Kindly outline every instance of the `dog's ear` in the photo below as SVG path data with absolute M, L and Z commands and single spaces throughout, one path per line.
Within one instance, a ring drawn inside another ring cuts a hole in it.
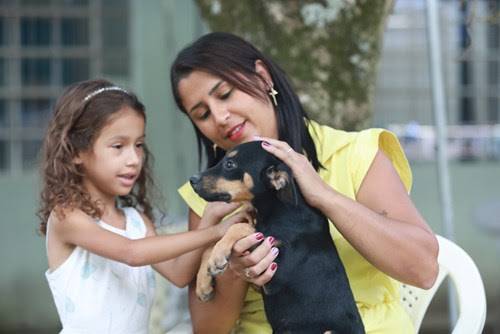
M 293 175 L 290 169 L 287 165 L 283 163 L 278 164 L 269 166 L 265 171 L 265 177 L 269 186 L 277 191 L 277 197 L 283 202 L 291 204 L 295 206 L 298 204 L 298 196 L 296 187 Z

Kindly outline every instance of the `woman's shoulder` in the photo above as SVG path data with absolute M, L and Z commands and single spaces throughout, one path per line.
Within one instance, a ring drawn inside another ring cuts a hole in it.
M 351 151 L 361 143 L 371 142 L 371 146 L 377 143 L 378 137 L 385 130 L 383 129 L 371 128 L 359 131 L 348 131 L 336 129 L 327 125 L 322 125 L 314 121 L 310 121 L 308 127 L 310 133 L 316 146 L 320 162 L 325 162 L 335 154 L 346 153 Z

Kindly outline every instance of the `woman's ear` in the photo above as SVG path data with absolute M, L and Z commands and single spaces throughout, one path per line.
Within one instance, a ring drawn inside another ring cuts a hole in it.
M 266 66 L 262 60 L 258 59 L 255 62 L 255 70 L 258 75 L 268 84 L 266 85 L 271 87 L 266 87 L 265 86 L 266 90 L 273 86 L 273 82 L 272 81 L 271 76 Z

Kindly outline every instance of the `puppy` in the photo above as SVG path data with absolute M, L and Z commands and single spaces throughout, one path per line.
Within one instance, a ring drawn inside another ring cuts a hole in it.
M 190 181 L 193 188 L 201 197 L 208 201 L 250 201 L 256 210 L 256 229 L 266 235 L 275 237 L 279 241 L 280 252 L 276 260 L 279 268 L 271 281 L 264 286 L 263 299 L 267 318 L 275 333 L 364 333 L 364 327 L 356 306 L 344 268 L 330 235 L 328 221 L 319 211 L 309 206 L 296 186 L 288 166 L 263 149 L 259 140 L 239 145 L 228 152 L 224 158 L 215 166 L 192 177 Z M 231 226 L 226 234 L 215 246 L 210 255 L 204 255 L 198 276 L 197 293 L 201 300 L 209 300 L 213 294 L 214 276 L 226 270 L 233 243 L 255 231 L 250 224 L 236 224 Z

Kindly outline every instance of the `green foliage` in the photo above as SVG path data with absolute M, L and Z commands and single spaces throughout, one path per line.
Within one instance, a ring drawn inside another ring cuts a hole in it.
M 212 31 L 223 31 L 235 33 L 250 41 L 278 62 L 290 76 L 305 107 L 312 118 L 335 127 L 351 130 L 368 126 L 371 110 L 373 90 L 382 41 L 382 34 L 387 15 L 393 4 L 393 0 L 337 0 L 312 1 L 284 0 L 196 0 L 203 16 Z

